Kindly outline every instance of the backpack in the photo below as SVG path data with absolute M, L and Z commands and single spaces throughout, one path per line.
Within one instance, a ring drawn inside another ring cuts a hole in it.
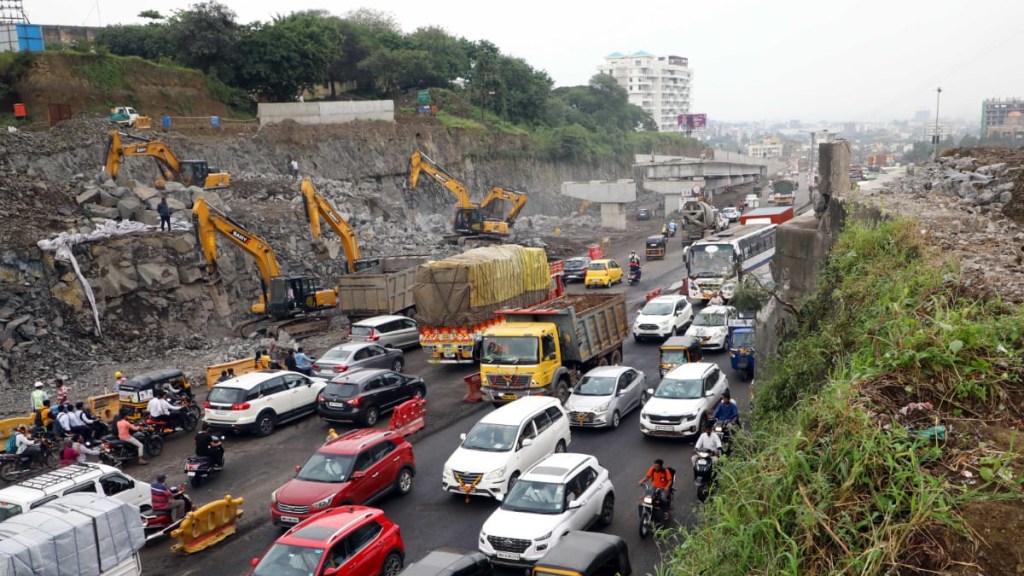
M 16 453 L 17 449 L 16 436 L 17 438 L 17 431 L 11 435 L 7 441 L 5 449 L 8 454 L 12 454 Z

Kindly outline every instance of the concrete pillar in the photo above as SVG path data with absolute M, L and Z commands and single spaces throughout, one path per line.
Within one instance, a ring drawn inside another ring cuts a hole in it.
M 602 227 L 620 230 L 625 230 L 627 226 L 627 222 L 625 204 L 617 203 L 600 203 Z

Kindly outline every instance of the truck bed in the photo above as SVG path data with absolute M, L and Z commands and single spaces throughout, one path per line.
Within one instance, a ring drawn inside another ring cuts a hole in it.
M 341 277 L 338 282 L 339 311 L 349 316 L 360 317 L 393 314 L 406 310 L 414 306 L 413 293 L 417 266 L 428 261 L 430 257 L 423 255 L 413 255 L 383 258 L 380 265 Z
M 527 308 L 501 311 L 508 322 L 550 322 L 556 324 L 561 335 L 561 346 L 563 357 L 567 361 L 586 365 L 593 360 L 620 348 L 622 343 L 630 335 L 624 294 L 568 294 Z

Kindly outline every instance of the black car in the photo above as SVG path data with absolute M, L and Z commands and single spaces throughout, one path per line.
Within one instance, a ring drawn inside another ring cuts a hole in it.
M 423 398 L 426 394 L 425 383 L 421 378 L 383 369 L 364 369 L 341 375 L 330 381 L 317 398 L 317 412 L 321 419 L 330 422 L 356 422 L 366 426 L 375 426 L 382 413 L 412 398 Z
M 564 260 L 563 282 L 567 284 L 571 281 L 576 281 L 583 282 L 585 278 L 587 269 L 591 261 L 589 257 L 577 257 Z
M 644 220 L 650 220 L 652 217 L 652 210 L 648 208 L 641 208 L 636 211 L 635 216 L 636 221 Z

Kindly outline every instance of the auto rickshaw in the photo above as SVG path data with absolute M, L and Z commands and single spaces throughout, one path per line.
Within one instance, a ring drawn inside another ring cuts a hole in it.
M 666 245 L 665 235 L 653 235 L 646 238 L 645 256 L 647 260 L 658 259 L 663 259 L 665 255 Z
M 729 354 L 731 367 L 738 372 L 741 381 L 753 379 L 755 365 L 755 333 L 753 325 L 753 319 L 741 318 L 730 321 L 730 341 Z
M 631 576 L 632 572 L 626 542 L 617 535 L 592 532 L 572 531 L 567 534 L 536 563 L 532 570 L 532 576 Z
M 682 364 L 697 362 L 703 360 L 703 355 L 700 340 L 694 336 L 672 336 L 662 344 L 659 350 L 659 359 L 660 373 L 663 378 L 670 371 Z
M 417 562 L 410 564 L 401 572 L 401 576 L 493 576 L 493 569 L 486 556 L 477 551 L 469 552 L 452 548 L 441 548 L 431 552 Z
M 121 409 L 127 419 L 133 421 L 143 420 L 149 416 L 147 404 L 154 397 L 156 389 L 164 389 L 169 385 L 183 393 L 183 409 L 188 409 L 200 416 L 198 408 L 194 403 L 194 396 L 190 384 L 181 369 L 163 369 L 140 374 L 128 380 L 119 386 L 119 397 Z

